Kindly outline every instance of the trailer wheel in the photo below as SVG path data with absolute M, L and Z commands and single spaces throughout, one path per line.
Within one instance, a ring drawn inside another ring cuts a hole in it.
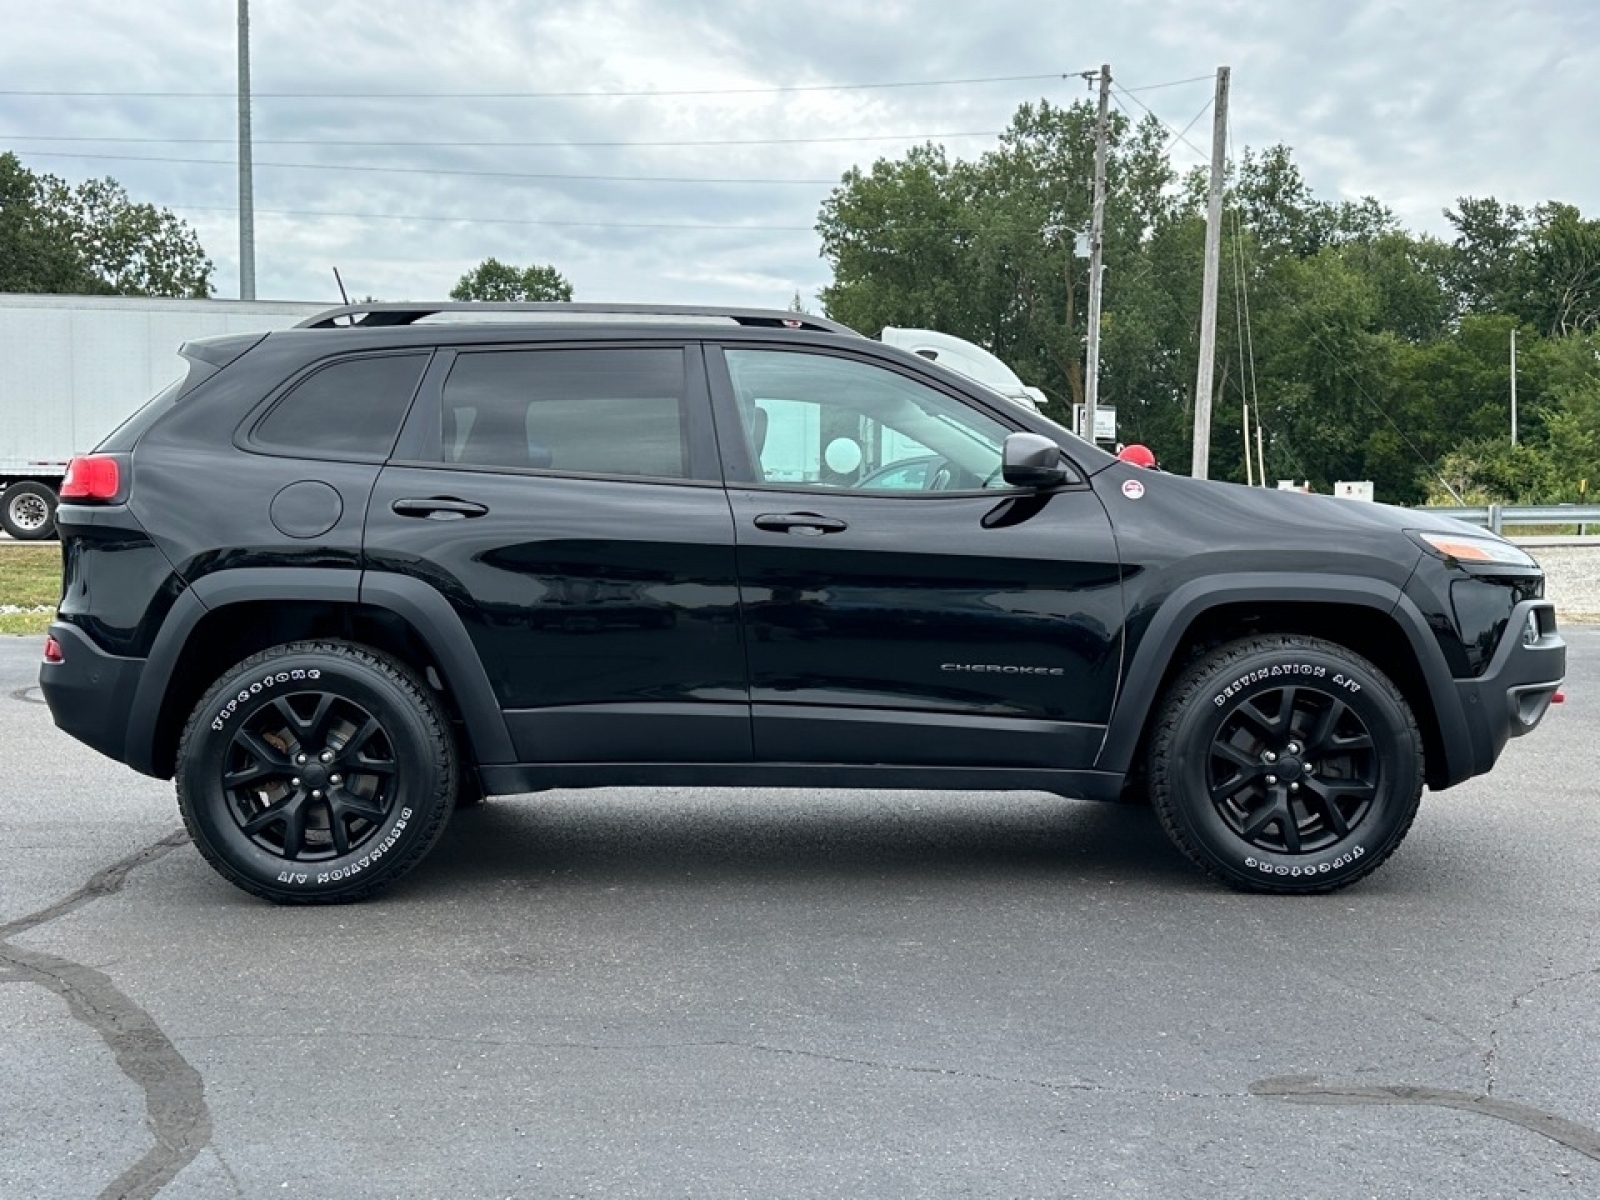
M 36 481 L 26 480 L 14 484 L 0 496 L 0 525 L 9 536 L 17 540 L 41 540 L 55 533 L 55 514 L 58 501 L 55 492 L 45 484 Z

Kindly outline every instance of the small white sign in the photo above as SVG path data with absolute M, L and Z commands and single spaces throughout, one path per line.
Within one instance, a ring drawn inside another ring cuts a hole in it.
M 1374 484 L 1370 481 L 1337 481 L 1334 486 L 1334 495 L 1339 497 L 1369 502 L 1374 501 Z
M 1096 406 L 1094 441 L 1116 442 L 1116 407 Z M 1075 404 L 1073 408 L 1073 429 L 1083 436 L 1085 425 L 1085 405 Z

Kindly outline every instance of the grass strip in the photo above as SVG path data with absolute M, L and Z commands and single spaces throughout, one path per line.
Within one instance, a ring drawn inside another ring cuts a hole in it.
M 54 615 L 54 607 L 60 596 L 62 570 L 61 549 L 55 542 L 41 545 L 0 543 L 0 609 L 12 608 L 23 611 L 0 611 L 0 634 L 39 634 L 45 632 Z

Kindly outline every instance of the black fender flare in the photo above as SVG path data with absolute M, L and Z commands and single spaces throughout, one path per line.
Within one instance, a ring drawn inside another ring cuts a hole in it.
M 1397 625 L 1405 636 L 1418 665 L 1432 705 L 1446 760 L 1439 776 L 1455 781 L 1472 774 L 1472 743 L 1455 681 L 1421 611 L 1397 586 L 1380 580 L 1347 576 L 1316 576 L 1271 572 L 1255 572 L 1192 580 L 1178 587 L 1160 606 L 1144 632 L 1126 668 L 1095 766 L 1099 770 L 1126 773 L 1133 766 L 1133 757 L 1153 706 L 1163 677 L 1187 630 L 1208 610 L 1231 604 L 1301 603 L 1365 608 Z
M 131 705 L 125 747 L 125 762 L 142 773 L 154 774 L 156 733 L 172 676 L 196 626 L 209 614 L 237 604 L 267 601 L 308 601 L 386 609 L 410 626 L 428 647 L 460 711 L 475 758 L 481 765 L 515 762 L 514 748 L 490 680 L 460 617 L 441 593 L 419 579 L 387 573 L 329 568 L 262 568 L 232 568 L 206 575 L 179 594 L 155 638 Z

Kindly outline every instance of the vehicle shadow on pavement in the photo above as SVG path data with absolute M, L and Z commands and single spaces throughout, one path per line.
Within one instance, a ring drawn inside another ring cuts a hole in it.
M 481 807 L 458 812 L 426 863 L 398 887 L 414 895 L 507 880 L 573 884 L 674 879 L 698 883 L 774 878 L 1014 878 L 1021 873 L 1039 879 L 1135 882 L 1206 888 L 1206 882 L 1175 853 L 1149 809 L 1064 799 L 1036 793 L 951 794 L 913 793 L 718 792 L 655 789 L 549 793 L 493 800 Z

